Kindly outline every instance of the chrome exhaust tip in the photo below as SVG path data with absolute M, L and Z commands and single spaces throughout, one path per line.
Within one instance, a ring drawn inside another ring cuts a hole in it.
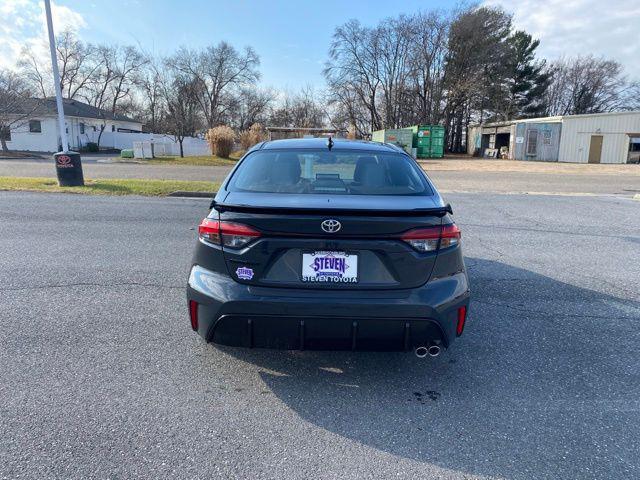
M 428 348 L 424 346 L 420 346 L 415 348 L 415 355 L 419 358 L 424 358 L 429 354 L 428 352 Z
M 437 345 L 433 344 L 435 345 L 430 345 L 427 350 L 429 356 L 430 355 L 432 357 L 436 357 L 441 353 L 441 349 L 439 345 Z

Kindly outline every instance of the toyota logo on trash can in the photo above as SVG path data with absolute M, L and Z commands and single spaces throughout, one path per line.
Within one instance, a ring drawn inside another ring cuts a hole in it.
M 59 155 L 56 160 L 57 160 L 57 167 L 60 168 L 73 168 L 73 165 L 70 157 L 66 155 Z
M 333 233 L 338 232 L 341 228 L 341 223 L 338 221 L 334 219 L 327 219 L 322 222 L 321 225 L 322 230 L 328 233 Z

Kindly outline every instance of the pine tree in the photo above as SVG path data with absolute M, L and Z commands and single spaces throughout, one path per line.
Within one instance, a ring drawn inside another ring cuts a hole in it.
M 545 71 L 545 61 L 536 60 L 535 53 L 540 41 L 533 39 L 531 35 L 523 31 L 515 31 L 507 40 L 511 53 L 506 72 L 507 99 L 503 115 L 505 119 L 512 118 L 524 118 L 544 115 L 546 108 L 544 100 L 546 91 L 551 81 L 551 75 Z

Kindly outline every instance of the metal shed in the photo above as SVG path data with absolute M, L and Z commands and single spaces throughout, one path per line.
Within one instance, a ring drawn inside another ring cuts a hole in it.
M 586 163 L 627 163 L 633 146 L 640 138 L 640 112 L 620 112 L 567 116 L 562 117 L 562 133 L 560 145 L 559 161 L 563 162 Z
M 499 158 L 501 149 L 507 149 L 507 159 L 546 161 L 558 161 L 560 137 L 562 126 L 560 117 L 549 117 L 543 118 L 504 121 L 471 126 L 469 130 L 467 150 L 469 154 L 492 158 Z
M 516 123 L 516 129 L 511 156 L 511 158 L 518 160 L 545 161 L 558 161 L 559 157 L 559 147 L 561 139 L 562 123 L 558 121 L 521 121 Z
M 467 141 L 467 150 L 469 154 L 484 156 L 492 156 L 502 147 L 508 147 L 508 159 L 522 160 L 555 161 L 578 163 L 626 163 L 635 160 L 640 142 L 640 111 L 549 117 L 515 120 L 469 126 Z

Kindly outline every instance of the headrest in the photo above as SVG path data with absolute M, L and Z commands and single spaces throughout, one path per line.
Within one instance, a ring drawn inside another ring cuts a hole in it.
M 364 171 L 365 165 L 377 164 L 376 158 L 372 156 L 360 156 L 357 160 L 353 178 L 355 182 L 359 182 L 362 183 L 362 178 Z
M 281 153 L 273 165 L 273 170 L 271 173 L 275 183 L 280 184 L 295 184 L 299 182 L 301 173 L 301 169 L 297 154 L 289 152 Z

